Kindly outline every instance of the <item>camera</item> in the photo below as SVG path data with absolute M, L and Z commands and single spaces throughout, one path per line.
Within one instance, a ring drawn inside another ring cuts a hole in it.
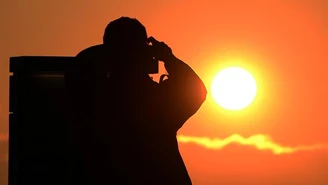
M 149 58 L 146 64 L 146 69 L 148 72 L 148 74 L 157 74 L 159 71 L 159 62 L 158 60 L 154 58 L 153 46 L 148 43 L 147 42 L 148 46 L 148 52 L 146 52 L 150 55 L 147 57 Z

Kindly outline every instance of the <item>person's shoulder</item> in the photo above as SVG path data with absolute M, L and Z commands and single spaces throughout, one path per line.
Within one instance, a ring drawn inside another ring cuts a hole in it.
M 91 58 L 97 56 L 102 55 L 104 51 L 104 45 L 102 44 L 98 44 L 100 45 L 95 45 L 84 49 L 77 54 L 76 57 L 77 58 Z
M 77 70 L 84 71 L 89 71 L 94 70 L 96 69 L 95 65 L 99 65 L 104 59 L 105 61 L 105 49 L 104 45 L 100 44 L 101 45 L 95 45 L 87 48 L 79 52 L 75 57 L 75 62 L 74 66 L 75 66 Z

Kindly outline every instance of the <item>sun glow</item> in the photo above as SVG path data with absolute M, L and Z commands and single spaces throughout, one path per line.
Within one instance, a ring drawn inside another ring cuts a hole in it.
M 239 67 L 228 67 L 219 72 L 214 78 L 212 82 L 212 88 L 211 86 L 212 95 L 217 104 L 224 108 L 228 110 L 240 110 L 248 106 L 254 99 L 256 95 L 257 88 L 256 81 L 250 73 L 243 69 Z

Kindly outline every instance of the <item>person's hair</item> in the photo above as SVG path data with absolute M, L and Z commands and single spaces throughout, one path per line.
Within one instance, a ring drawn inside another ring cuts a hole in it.
M 128 17 L 122 17 L 110 22 L 105 29 L 105 31 L 103 37 L 103 43 L 106 45 L 111 44 L 116 45 L 127 44 L 132 45 L 134 44 L 145 43 L 147 39 L 147 34 L 146 29 L 137 19 Z
M 105 50 L 112 62 L 111 63 L 112 69 L 118 71 L 126 71 L 128 70 L 139 71 L 143 73 L 146 72 L 148 73 L 147 69 L 150 62 L 153 58 L 149 52 L 149 48 L 147 42 L 147 34 L 146 29 L 138 20 L 134 18 L 125 17 L 121 17 L 117 19 L 110 22 L 105 29 L 103 40 L 103 45 Z

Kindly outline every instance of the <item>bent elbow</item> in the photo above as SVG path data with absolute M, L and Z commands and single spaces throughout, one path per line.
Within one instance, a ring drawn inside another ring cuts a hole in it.
M 203 95 L 201 95 L 202 97 L 202 101 L 204 102 L 206 100 L 207 96 L 208 93 L 206 88 L 204 84 L 204 87 L 201 94 Z
M 205 102 L 207 95 L 208 92 L 207 91 L 205 84 L 201 81 L 199 88 L 199 100 L 201 104 L 204 102 Z
M 193 101 L 193 106 L 191 106 L 195 113 L 198 110 L 206 100 L 207 96 L 207 90 L 204 84 L 202 83 L 203 84 L 199 87 L 197 89 L 195 92 L 198 92 L 194 94 L 194 97 L 192 101 Z

